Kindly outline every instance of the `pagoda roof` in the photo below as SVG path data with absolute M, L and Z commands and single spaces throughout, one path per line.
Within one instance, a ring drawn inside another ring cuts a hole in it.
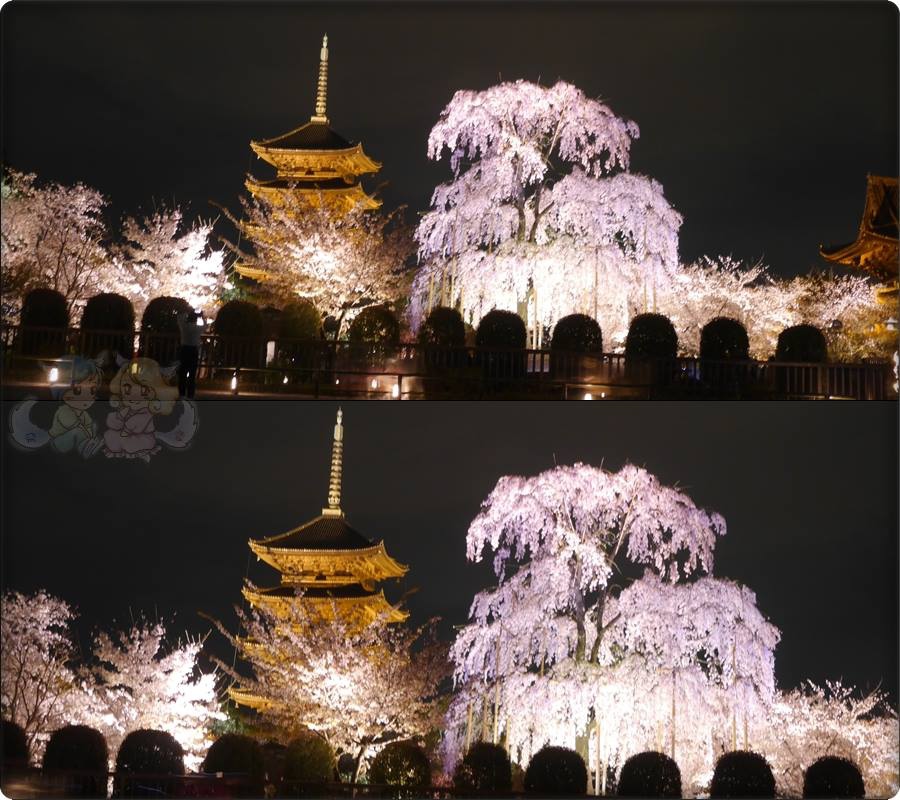
M 335 131 L 326 122 L 310 121 L 288 132 L 272 138 L 256 141 L 251 143 L 268 149 L 291 150 L 346 150 L 355 147 L 357 143 L 349 141 Z
M 373 542 L 351 527 L 342 516 L 322 514 L 296 528 L 281 534 L 254 541 L 255 544 L 265 547 L 272 547 L 280 549 L 323 550 L 356 550 L 369 549 L 375 546 Z
M 253 596 L 285 598 L 301 597 L 305 599 L 355 599 L 376 596 L 380 594 L 366 589 L 359 583 L 354 583 L 337 586 L 319 587 L 307 585 L 297 586 L 285 584 L 269 588 L 252 590 Z
M 868 175 L 866 200 L 856 239 L 846 244 L 820 248 L 821 255 L 829 261 L 866 269 L 882 279 L 896 276 L 898 271 L 898 239 L 900 235 L 900 224 L 898 220 L 898 178 Z

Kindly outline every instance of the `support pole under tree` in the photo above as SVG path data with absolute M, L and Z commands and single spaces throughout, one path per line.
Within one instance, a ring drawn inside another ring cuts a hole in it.
M 732 656 L 732 679 L 733 683 L 732 710 L 732 751 L 736 750 L 736 700 L 734 696 L 734 688 L 736 685 L 736 642 L 733 641 Z
M 493 711 L 492 741 L 493 745 L 497 743 L 498 733 L 499 702 L 500 696 L 499 666 L 500 654 L 500 641 L 502 634 L 502 622 L 496 642 L 495 651 L 495 685 Z
M 482 707 L 481 741 L 487 741 L 489 730 L 489 694 L 486 690 L 483 696 Z
M 605 795 L 606 787 L 606 769 L 601 754 L 601 723 L 598 715 L 595 726 L 596 730 L 595 753 L 597 768 L 594 790 L 595 796 Z
M 676 673 L 673 667 L 672 674 L 672 687 L 671 710 L 671 737 L 670 756 L 674 761 L 675 757 L 676 729 Z
M 464 753 L 468 752 L 471 746 L 472 737 L 473 709 L 472 701 L 469 699 L 467 706 L 466 732 L 465 739 Z

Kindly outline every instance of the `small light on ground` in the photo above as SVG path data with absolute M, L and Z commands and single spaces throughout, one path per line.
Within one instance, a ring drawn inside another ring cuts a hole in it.
M 378 388 L 378 380 L 373 378 L 371 382 L 371 387 L 373 390 Z
M 285 375 L 283 378 L 283 384 L 287 384 L 288 382 L 288 377 Z
M 49 370 L 49 381 L 52 383 L 57 383 L 59 376 L 59 372 L 58 368 L 54 367 Z
M 335 385 L 339 385 L 340 382 L 339 379 L 335 379 Z
M 231 380 L 230 383 L 230 387 L 233 392 L 237 389 L 237 375 L 234 375 Z
M 601 399 L 605 399 L 606 395 L 605 392 L 601 392 Z
M 586 400 L 592 400 L 593 396 L 590 392 L 586 392 L 584 395 L 583 399 Z
M 391 394 L 392 398 L 398 398 L 400 394 L 400 389 L 399 384 L 394 384 L 391 390 Z

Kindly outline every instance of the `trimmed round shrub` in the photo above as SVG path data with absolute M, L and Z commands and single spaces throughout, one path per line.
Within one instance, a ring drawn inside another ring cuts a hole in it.
M 173 334 L 177 336 L 179 332 L 177 321 L 178 315 L 182 313 L 191 314 L 194 310 L 187 301 L 177 297 L 164 296 L 155 298 L 149 302 L 141 318 L 141 328 L 142 332 L 158 334 Z
M 263 332 L 263 317 L 258 307 L 251 302 L 240 300 L 232 300 L 222 306 L 218 312 L 213 324 L 213 329 L 216 334 L 221 336 L 242 337 L 261 337 Z
M 256 305 L 247 301 L 232 300 L 222 306 L 218 312 L 213 324 L 213 331 L 217 336 L 215 361 L 221 366 L 234 367 L 260 367 L 264 365 L 265 357 L 265 345 L 263 339 L 263 317 Z
M 617 794 L 621 797 L 676 798 L 682 797 L 680 771 L 676 762 L 668 756 L 662 753 L 648 751 L 631 756 L 624 764 L 620 773 Z
M 207 773 L 239 773 L 246 776 L 239 796 L 256 797 L 262 794 L 265 770 L 263 752 L 258 742 L 248 736 L 237 734 L 224 734 L 213 743 L 208 751 L 201 770 Z
M 849 759 L 833 756 L 821 757 L 807 769 L 804 777 L 803 798 L 865 798 L 864 780 L 858 767 Z
M 389 744 L 377 753 L 368 770 L 369 783 L 384 784 L 397 787 L 418 787 L 430 785 L 431 776 L 430 765 L 427 755 L 423 749 L 412 741 L 402 741 Z
M 284 773 L 286 752 L 287 750 L 286 746 L 278 742 L 272 741 L 268 741 L 261 745 L 264 768 L 265 779 L 267 783 L 271 783 L 277 786 L 281 781 Z
M 316 308 L 311 303 L 304 301 L 296 301 L 285 306 L 279 319 L 276 332 L 278 339 L 319 340 L 322 323 L 321 316 Z
M 775 357 L 776 361 L 790 362 L 819 363 L 826 362 L 828 357 L 826 340 L 822 331 L 811 325 L 803 324 L 787 328 L 780 333 L 777 342 Z
M 106 740 L 100 732 L 87 726 L 79 725 L 70 725 L 57 730 L 51 735 L 44 754 L 43 763 L 43 770 L 59 770 L 85 772 L 90 771 L 96 774 L 75 774 L 66 776 L 64 791 L 65 797 L 95 797 L 99 795 L 105 796 L 106 790 L 108 763 L 108 750 Z
M 477 327 L 475 341 L 477 347 L 484 348 L 524 349 L 527 341 L 527 331 L 524 321 L 516 314 L 509 311 L 494 309 L 484 316 Z
M 2 761 L 5 767 L 24 767 L 28 765 L 30 757 L 25 731 L 17 724 L 8 720 L 3 720 L 0 729 L 0 748 L 2 748 Z
M 65 296 L 54 290 L 44 288 L 32 290 L 25 296 L 20 317 L 21 327 L 18 348 L 22 355 L 53 358 L 63 356 L 66 351 L 66 335 L 69 322 L 69 313 Z M 28 330 L 35 327 L 42 330 Z
M 773 798 L 775 794 L 775 781 L 770 767 L 764 756 L 748 751 L 733 751 L 724 754 L 718 759 L 710 786 L 710 794 L 712 798 Z
M 99 331 L 133 331 L 134 325 L 134 310 L 130 301 L 123 296 L 113 293 L 103 293 L 90 298 L 85 305 L 81 320 L 81 327 L 86 330 Z
M 380 368 L 386 358 L 390 356 L 398 345 L 400 337 L 400 325 L 395 315 L 385 306 L 373 306 L 362 310 L 352 321 L 348 330 L 348 340 L 351 345 L 351 355 L 354 361 L 358 361 L 373 367 Z
M 280 309 L 273 306 L 264 306 L 259 309 L 262 322 L 262 337 L 268 341 L 273 340 L 277 337 L 278 327 L 283 313 Z
M 289 743 L 285 754 L 284 781 L 309 782 L 327 782 L 333 779 L 336 759 L 334 752 L 329 744 L 321 737 L 311 732 L 304 732 Z
M 526 358 L 525 349 L 527 338 L 527 332 L 525 324 L 519 316 L 512 312 L 494 309 L 483 317 L 477 328 L 475 337 L 476 347 L 485 349 L 476 353 L 476 361 L 481 367 L 482 379 L 488 381 L 490 388 L 503 389 L 510 380 L 524 378 L 526 369 Z
M 365 308 L 353 319 L 348 330 L 348 340 L 355 344 L 374 344 L 394 347 L 399 344 L 400 330 L 399 321 L 390 309 L 383 305 Z
M 312 378 L 312 372 L 320 363 L 326 349 L 321 347 L 322 321 L 318 311 L 310 302 L 300 300 L 287 305 L 280 314 L 275 332 L 276 342 L 276 363 L 281 366 L 311 371 L 300 373 L 294 373 L 294 378 L 302 380 Z
M 422 362 L 428 377 L 424 384 L 426 397 L 440 397 L 459 389 L 459 385 L 454 383 L 454 377 L 446 373 L 465 367 L 468 363 L 468 353 L 466 349 L 466 326 L 457 310 L 446 307 L 436 307 L 430 313 L 420 328 L 417 340 L 422 349 L 421 354 Z M 439 379 L 443 373 L 447 380 Z
M 505 793 L 511 791 L 511 765 L 507 752 L 502 746 L 485 742 L 476 742 L 456 767 L 453 778 L 454 788 L 458 793 L 472 795 Z
M 749 340 L 745 328 L 736 320 L 725 317 L 718 317 L 709 321 L 701 330 L 700 345 L 700 358 L 711 360 L 739 360 L 744 361 L 749 359 Z
M 47 288 L 40 288 L 30 291 L 24 298 L 20 318 L 22 326 L 65 328 L 69 325 L 69 313 L 66 299 L 60 292 Z
M 171 790 L 170 781 L 165 780 L 162 776 L 175 776 L 184 774 L 184 753 L 180 745 L 171 734 L 160 730 L 140 729 L 128 734 L 120 745 L 115 764 L 117 776 L 114 782 L 114 792 L 115 796 L 136 797 L 157 797 Z M 130 778 L 127 773 L 152 774 L 161 776 L 159 780 L 144 777 Z
M 664 315 L 653 313 L 645 313 L 635 316 L 631 321 L 625 344 L 625 352 L 626 358 L 641 358 L 674 359 L 677 355 L 678 340 L 676 332 L 670 320 Z
M 91 357 L 95 356 L 104 350 L 114 351 L 126 358 L 131 358 L 133 351 L 133 336 L 135 319 L 133 306 L 127 298 L 114 293 L 103 293 L 89 299 L 82 314 L 81 327 L 83 337 L 82 354 Z
M 180 341 L 178 323 L 178 315 L 183 313 L 190 314 L 194 311 L 188 302 L 180 298 L 165 296 L 156 298 L 149 302 L 141 318 L 141 354 L 162 364 L 167 364 L 177 358 Z
M 55 731 L 50 737 L 43 758 L 43 768 L 54 770 L 94 770 L 106 772 L 108 768 L 108 750 L 105 738 L 99 731 L 84 725 L 69 725 Z
M 424 347 L 437 348 L 463 348 L 466 344 L 466 327 L 461 315 L 456 309 L 438 306 L 434 308 L 423 323 L 418 334 L 418 343 Z
M 526 793 L 544 796 L 555 795 L 584 795 L 587 787 L 587 771 L 583 758 L 576 752 L 568 748 L 556 746 L 545 746 L 532 757 L 525 774 L 524 785 Z
M 550 346 L 551 351 L 598 354 L 602 354 L 602 331 L 597 321 L 585 314 L 571 314 L 560 319 L 556 324 L 552 334 Z
M 174 775 L 184 774 L 183 749 L 171 734 L 164 731 L 148 729 L 139 729 L 128 734 L 122 742 L 116 757 L 116 772 L 155 773 Z
M 554 328 L 550 343 L 551 357 L 550 361 L 551 373 L 555 378 L 582 378 L 588 370 L 583 355 L 596 357 L 602 355 L 602 334 L 599 324 L 592 318 L 583 314 L 571 314 L 560 319 Z

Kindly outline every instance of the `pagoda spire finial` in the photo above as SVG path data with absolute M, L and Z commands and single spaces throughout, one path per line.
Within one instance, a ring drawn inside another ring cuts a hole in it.
M 328 64 L 328 38 L 326 33 L 322 41 L 322 46 L 320 52 L 320 61 L 318 75 L 318 81 L 316 99 L 315 114 L 311 117 L 311 121 L 316 122 L 328 122 L 326 114 L 327 86 Z
M 340 407 L 337 412 L 333 443 L 328 496 L 328 507 L 321 512 L 326 516 L 344 516 L 340 506 L 341 495 L 342 473 L 343 432 L 342 417 L 342 411 Z

